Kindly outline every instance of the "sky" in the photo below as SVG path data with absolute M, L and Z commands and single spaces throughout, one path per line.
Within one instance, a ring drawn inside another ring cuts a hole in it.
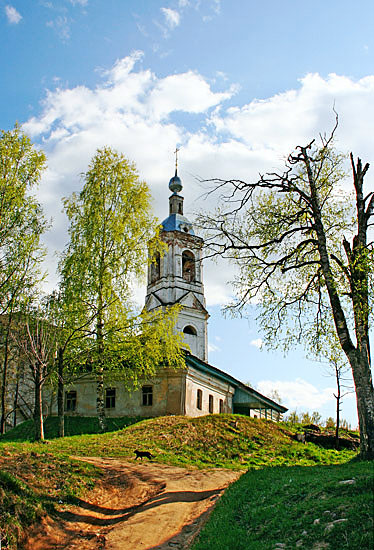
M 97 148 L 109 145 L 136 163 L 140 177 L 148 182 L 154 199 L 154 210 L 160 221 L 168 215 L 168 181 L 174 172 L 174 147 L 180 147 L 178 172 L 182 180 L 186 214 L 192 220 L 198 209 L 210 209 L 215 205 L 203 201 L 204 187 L 198 180 L 220 177 L 254 179 L 259 172 L 274 171 L 293 148 L 332 130 L 335 118 L 334 107 L 340 116 L 335 145 L 345 152 L 351 151 L 369 163 L 373 157 L 374 95 L 374 3 L 370 0 L 347 1 L 335 0 L 304 3 L 289 0 L 105 0 L 0 0 L 0 129 L 10 130 L 18 120 L 35 144 L 46 152 L 49 164 L 37 192 L 47 217 L 52 219 L 52 228 L 45 239 L 48 250 L 49 287 L 56 285 L 56 253 L 65 247 L 67 224 L 60 199 L 82 188 L 82 176 Z M 334 379 L 326 366 L 306 358 L 302 347 L 287 354 L 264 350 L 253 310 L 247 319 L 225 319 L 220 308 L 231 299 L 232 266 L 204 265 L 204 281 L 209 315 L 209 362 L 267 394 L 276 388 L 285 406 L 298 411 L 319 411 L 324 419 L 335 414 Z M 354 426 L 358 425 L 354 395 L 348 394 L 343 401 L 342 416 Z M 374 177 L 370 170 L 367 179 L 367 190 L 374 190 Z M 138 301 L 144 300 L 145 288 L 137 290 Z

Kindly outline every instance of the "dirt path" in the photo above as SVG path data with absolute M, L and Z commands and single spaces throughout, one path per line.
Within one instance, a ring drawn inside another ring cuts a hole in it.
M 85 501 L 81 501 L 78 506 L 60 507 L 58 519 L 46 518 L 38 529 L 31 534 L 25 547 L 28 550 L 50 550 L 55 549 L 86 550 L 154 550 L 187 549 L 206 519 L 214 503 L 228 485 L 239 477 L 240 473 L 222 469 L 212 470 L 189 470 L 145 461 L 136 463 L 107 458 L 85 458 L 85 460 L 103 469 L 103 477 Z

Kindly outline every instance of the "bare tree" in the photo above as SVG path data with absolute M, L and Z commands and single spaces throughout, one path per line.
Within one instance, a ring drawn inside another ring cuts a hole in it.
M 374 252 L 368 237 L 369 229 L 373 224 L 374 192 L 364 193 L 364 182 L 369 166 L 350 155 L 354 195 L 348 195 L 341 187 L 346 175 L 343 169 L 345 158 L 334 150 L 332 141 L 335 129 L 329 138 L 322 136 L 320 147 L 313 140 L 305 146 L 299 146 L 288 158 L 285 169 L 282 173 L 275 172 L 263 175 L 254 183 L 237 180 L 213 180 L 214 188 L 211 192 L 221 192 L 221 204 L 214 214 L 200 216 L 201 224 L 208 232 L 207 245 L 211 255 L 218 255 L 231 259 L 239 268 L 239 273 L 234 283 L 238 298 L 230 307 L 240 311 L 255 298 L 260 304 L 259 320 L 265 335 L 265 342 L 272 347 L 282 344 L 287 348 L 296 342 L 305 344 L 309 351 L 320 353 L 319 338 L 326 333 L 335 332 L 340 346 L 349 362 L 354 380 L 360 429 L 360 449 L 362 458 L 374 458 L 374 395 L 370 363 L 369 336 L 369 319 L 372 314 Z
M 15 341 L 22 351 L 23 358 L 32 380 L 34 391 L 34 414 L 35 440 L 44 440 L 43 401 L 43 387 L 52 374 L 56 364 L 55 358 L 57 345 L 57 333 L 55 329 L 45 318 L 40 309 L 34 309 L 20 319 L 17 329 L 13 334 Z

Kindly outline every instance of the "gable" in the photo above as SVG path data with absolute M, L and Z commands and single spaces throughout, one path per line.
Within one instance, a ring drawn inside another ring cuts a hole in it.
M 205 307 L 203 305 L 193 292 L 189 291 L 178 300 L 178 301 L 182 306 L 201 311 L 205 313 L 206 311 Z
M 150 294 L 152 295 L 149 295 L 146 301 L 145 306 L 148 311 L 154 309 L 163 305 L 162 303 L 155 294 Z

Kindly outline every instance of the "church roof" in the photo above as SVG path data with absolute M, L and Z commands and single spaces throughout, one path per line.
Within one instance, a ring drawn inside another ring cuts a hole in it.
M 289 409 L 277 403 L 236 379 L 227 373 L 203 361 L 197 357 L 187 352 L 185 357 L 186 365 L 216 377 L 232 385 L 235 389 L 235 393 L 233 398 L 233 402 L 251 404 L 260 403 L 263 407 L 279 411 L 280 413 L 284 413 Z
M 192 223 L 184 216 L 177 213 L 168 215 L 170 216 L 164 220 L 161 225 L 164 231 L 179 231 L 195 235 Z

